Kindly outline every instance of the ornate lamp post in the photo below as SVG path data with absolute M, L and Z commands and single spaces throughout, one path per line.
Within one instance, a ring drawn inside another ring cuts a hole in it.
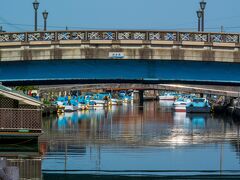
M 202 31 L 201 30 L 201 25 L 202 11 L 200 9 L 198 12 L 197 10 L 198 23 L 198 32 Z
M 203 0 L 200 2 L 200 6 L 202 13 L 202 32 L 204 32 L 204 18 L 205 14 L 204 9 L 205 11 L 206 5 L 207 3 Z
M 47 24 L 48 12 L 46 10 L 42 13 L 44 20 L 44 31 L 47 31 Z
M 40 3 L 36 0 L 33 2 L 33 7 L 35 11 L 35 31 L 37 31 L 37 22 L 38 8 Z

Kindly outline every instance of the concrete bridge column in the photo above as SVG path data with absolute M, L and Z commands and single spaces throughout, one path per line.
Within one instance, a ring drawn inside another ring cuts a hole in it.
M 140 90 L 139 93 L 139 102 L 140 106 L 143 106 L 144 100 L 144 90 Z
M 234 108 L 235 104 L 234 98 L 232 98 L 231 96 L 230 101 L 230 106 L 233 106 Z
M 139 100 L 139 92 L 133 92 L 133 98 L 134 102 L 138 102 Z

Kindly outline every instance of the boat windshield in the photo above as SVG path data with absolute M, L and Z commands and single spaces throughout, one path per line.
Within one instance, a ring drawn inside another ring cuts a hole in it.
M 205 102 L 205 99 L 193 99 L 193 102 L 197 103 L 201 103 Z
M 184 98 L 180 98 L 176 101 L 179 102 L 183 102 L 184 100 Z

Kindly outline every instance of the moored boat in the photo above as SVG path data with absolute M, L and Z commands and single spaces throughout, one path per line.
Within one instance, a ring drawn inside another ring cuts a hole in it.
M 105 100 L 93 100 L 94 103 L 95 101 L 94 107 L 103 107 L 107 106 L 107 104 Z
M 207 99 L 205 98 L 194 98 L 191 103 L 187 104 L 186 109 L 187 113 L 210 113 L 212 109 Z
M 186 98 L 180 97 L 182 98 L 178 98 L 173 104 L 173 107 L 176 112 L 186 112 L 186 108 L 187 104 L 191 103 L 191 99 L 187 98 Z
M 84 103 L 79 103 L 78 105 L 78 109 L 81 110 L 87 110 L 88 109 L 88 105 Z
M 108 101 L 109 105 L 113 106 L 114 105 L 118 105 L 122 104 L 122 101 L 118 99 L 115 99 L 111 98 L 109 102 Z
M 64 109 L 64 112 L 73 112 L 78 110 L 78 106 L 70 105 L 66 105 Z
M 159 100 L 173 100 L 173 102 L 176 98 L 176 94 L 172 93 L 167 93 L 165 92 L 164 94 L 159 96 Z

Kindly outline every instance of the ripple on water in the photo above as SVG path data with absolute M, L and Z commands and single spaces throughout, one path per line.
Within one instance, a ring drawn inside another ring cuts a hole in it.
M 45 134 L 41 137 L 40 142 L 45 144 L 47 148 L 44 153 L 44 159 L 42 163 L 42 167 L 44 171 L 53 171 L 55 170 L 79 173 L 118 174 L 163 175 L 192 175 L 215 174 L 223 173 L 228 174 L 240 174 L 240 156 L 239 125 L 235 124 L 231 119 L 223 117 L 215 117 L 209 114 L 196 114 L 174 113 L 171 109 L 163 107 L 157 102 L 150 102 L 145 104 L 143 109 L 133 105 L 116 108 L 114 110 L 86 111 L 53 117 L 46 118 L 43 122 Z

